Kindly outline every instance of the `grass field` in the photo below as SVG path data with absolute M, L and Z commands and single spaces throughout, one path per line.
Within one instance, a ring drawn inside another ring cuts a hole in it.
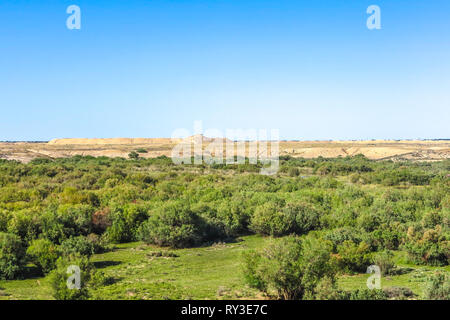
M 138 242 L 117 245 L 113 251 L 92 256 L 92 260 L 97 268 L 114 279 L 112 284 L 92 291 L 92 297 L 98 299 L 252 299 L 264 299 L 265 297 L 245 284 L 241 270 L 242 254 L 245 250 L 263 247 L 270 239 L 255 235 L 240 238 L 234 243 L 220 243 L 205 247 L 174 250 L 163 249 Z M 40 277 L 24 280 L 0 281 L 0 299 L 52 299 L 50 285 L 47 278 Z M 437 270 L 443 270 L 450 271 L 450 266 L 442 268 L 416 266 L 401 263 L 403 256 L 399 251 L 396 256 L 397 265 L 408 272 L 401 275 L 382 277 L 382 288 L 393 286 L 409 287 L 418 297 L 422 296 L 424 281 L 427 275 Z M 341 275 L 338 282 L 340 288 L 348 290 L 366 287 L 367 273 L 356 275 Z

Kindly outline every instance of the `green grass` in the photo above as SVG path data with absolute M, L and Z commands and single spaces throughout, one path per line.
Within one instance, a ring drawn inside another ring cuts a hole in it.
M 247 236 L 234 243 L 218 244 L 206 247 L 172 250 L 150 246 L 138 242 L 117 245 L 116 250 L 93 256 L 92 260 L 98 269 L 114 279 L 114 283 L 92 291 L 93 298 L 102 299 L 255 299 L 264 298 L 261 294 L 245 285 L 241 270 L 242 252 L 246 250 L 263 247 L 270 239 L 257 236 Z M 0 299 L 52 299 L 51 290 L 47 277 L 22 280 L 0 281 Z M 450 267 L 440 268 L 415 266 L 402 263 L 398 263 L 399 267 L 411 269 L 408 273 L 387 277 L 382 277 L 382 287 L 396 286 L 410 287 L 420 298 L 423 294 L 423 286 L 426 276 L 437 270 L 443 270 L 450 271 Z M 340 288 L 348 290 L 366 287 L 367 274 L 359 274 L 352 276 L 340 276 L 338 283 Z M 174 253 L 175 257 L 170 257 L 158 253 L 167 251 Z M 397 260 L 402 261 L 401 255 L 397 255 Z
M 418 299 L 423 298 L 424 296 L 425 282 L 427 277 L 438 271 L 450 272 L 450 266 L 443 267 L 419 266 L 406 262 L 405 253 L 403 252 L 396 252 L 395 257 L 396 269 L 400 271 L 398 275 L 386 275 L 381 277 L 381 286 L 383 289 L 389 287 L 406 287 L 412 290 Z M 338 283 L 339 287 L 345 290 L 351 290 L 367 288 L 366 283 L 371 274 L 358 274 L 356 275 L 343 275 L 339 278 Z
M 248 236 L 235 243 L 219 244 L 207 247 L 175 250 L 169 250 L 177 255 L 177 257 L 155 257 L 151 253 L 162 249 L 153 246 L 149 246 L 139 243 L 121 245 L 118 250 L 100 255 L 96 255 L 92 261 L 100 263 L 112 264 L 102 269 L 106 274 L 115 278 L 117 282 L 109 286 L 104 287 L 94 292 L 94 295 L 115 299 L 209 299 L 236 298 L 253 296 L 258 292 L 245 288 L 241 271 L 241 255 L 243 251 L 261 246 L 266 240 L 256 236 Z
M 175 250 L 162 249 L 154 246 L 149 246 L 139 242 L 118 245 L 114 251 L 96 255 L 92 259 L 98 269 L 114 279 L 113 284 L 92 291 L 93 298 L 102 299 L 228 299 L 255 298 L 259 297 L 258 292 L 245 286 L 241 271 L 242 251 L 263 246 L 267 240 L 258 236 L 247 236 L 234 243 L 221 244 L 205 247 Z M 52 299 L 50 286 L 46 278 L 36 278 L 35 279 L 4 281 L 0 281 L 0 299 Z M 155 256 L 151 253 L 160 251 L 169 251 L 175 253 L 177 257 Z

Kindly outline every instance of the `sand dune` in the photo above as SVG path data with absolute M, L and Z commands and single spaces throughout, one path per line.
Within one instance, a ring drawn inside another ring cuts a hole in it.
M 5 143 L 0 143 L 0 158 L 27 162 L 32 159 L 41 157 L 54 158 L 68 157 L 76 155 L 119 157 L 127 158 L 129 153 L 138 149 L 145 149 L 148 153 L 141 153 L 140 157 L 149 158 L 163 155 L 171 157 L 172 149 L 179 143 L 197 145 L 201 142 L 204 149 L 212 142 L 216 140 L 200 135 L 196 135 L 184 139 L 158 138 L 114 138 L 102 139 L 98 138 L 54 139 L 47 143 L 29 143 L 25 142 Z M 432 161 L 446 159 L 450 159 L 450 141 L 446 140 L 407 141 L 385 140 L 372 140 L 368 141 L 280 141 L 279 146 L 280 155 L 289 155 L 294 157 L 315 158 L 320 156 L 326 158 L 352 156 L 362 154 L 373 160 L 388 159 L 396 160 L 403 159 L 418 161 Z M 223 143 L 231 141 L 223 139 Z
M 65 138 L 63 139 L 54 139 L 48 142 L 48 144 L 53 145 L 110 145 L 112 144 L 119 145 L 148 144 L 176 143 L 180 141 L 180 139 L 162 138 Z

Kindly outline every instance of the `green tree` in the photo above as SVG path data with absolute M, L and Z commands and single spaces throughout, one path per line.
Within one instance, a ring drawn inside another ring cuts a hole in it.
M 425 299 L 436 300 L 450 300 L 450 276 L 448 272 L 446 273 L 442 272 L 438 272 L 427 279 L 425 294 Z
M 365 272 L 368 266 L 371 265 L 372 259 L 369 247 L 365 242 L 362 242 L 357 245 L 353 241 L 347 240 L 341 245 L 337 247 L 338 254 L 337 258 L 340 269 L 345 272 Z
M 48 273 L 56 267 L 56 262 L 59 256 L 59 251 L 57 246 L 53 244 L 50 240 L 46 239 L 37 239 L 33 240 L 27 250 L 27 254 L 31 261 L 39 267 L 43 273 Z
M 67 256 L 74 255 L 78 255 L 90 257 L 95 251 L 94 244 L 85 237 L 83 236 L 76 237 L 72 237 L 62 242 L 61 247 L 61 251 L 63 255 Z
M 296 237 L 289 236 L 284 238 L 275 240 L 261 251 L 250 251 L 244 255 L 244 276 L 248 284 L 270 295 L 274 293 L 277 298 L 287 300 L 298 299 L 302 299 L 306 296 L 314 296 L 316 287 L 325 276 L 333 280 L 336 272 L 335 265 L 331 256 L 331 244 L 311 237 L 308 237 L 302 240 Z
M 139 154 L 137 152 L 133 151 L 129 153 L 128 156 L 130 159 L 134 159 L 135 160 L 139 158 Z
M 178 248 L 193 246 L 201 243 L 205 226 L 203 220 L 190 209 L 188 205 L 179 201 L 170 203 L 158 208 L 152 212 L 150 217 L 147 221 L 143 223 L 139 231 L 140 239 L 145 242 L 162 246 L 168 246 Z
M 87 300 L 90 296 L 90 288 L 100 285 L 98 279 L 100 278 L 93 265 L 86 256 L 81 256 L 73 255 L 71 256 L 59 258 L 56 263 L 56 269 L 51 272 L 49 277 L 53 293 L 53 297 L 58 300 Z
M 19 236 L 12 234 L 4 233 L 0 233 L 0 279 L 8 279 L 6 280 L 17 278 L 23 271 L 25 264 L 26 260 L 26 256 L 25 249 Z

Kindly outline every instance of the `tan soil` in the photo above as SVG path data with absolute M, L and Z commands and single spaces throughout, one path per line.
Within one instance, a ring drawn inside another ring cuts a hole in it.
M 121 138 L 99 139 L 54 139 L 47 143 L 29 143 L 25 142 L 9 143 L 0 143 L 0 158 L 28 162 L 32 159 L 40 157 L 56 158 L 80 155 L 119 157 L 127 158 L 129 153 L 140 148 L 146 149 L 149 153 L 140 153 L 141 158 L 149 158 L 164 155 L 170 157 L 174 147 L 181 142 L 194 145 L 202 141 L 202 145 L 205 149 L 213 139 L 197 135 L 184 140 L 165 138 Z M 362 154 L 368 158 L 377 160 L 384 159 L 403 159 L 423 161 L 434 161 L 450 158 L 450 141 L 445 140 L 433 141 L 397 141 L 371 140 L 369 141 L 280 141 L 279 147 L 280 155 L 289 155 L 294 157 L 313 158 L 321 156 L 326 158 Z M 225 142 L 231 142 L 228 140 L 221 140 Z

